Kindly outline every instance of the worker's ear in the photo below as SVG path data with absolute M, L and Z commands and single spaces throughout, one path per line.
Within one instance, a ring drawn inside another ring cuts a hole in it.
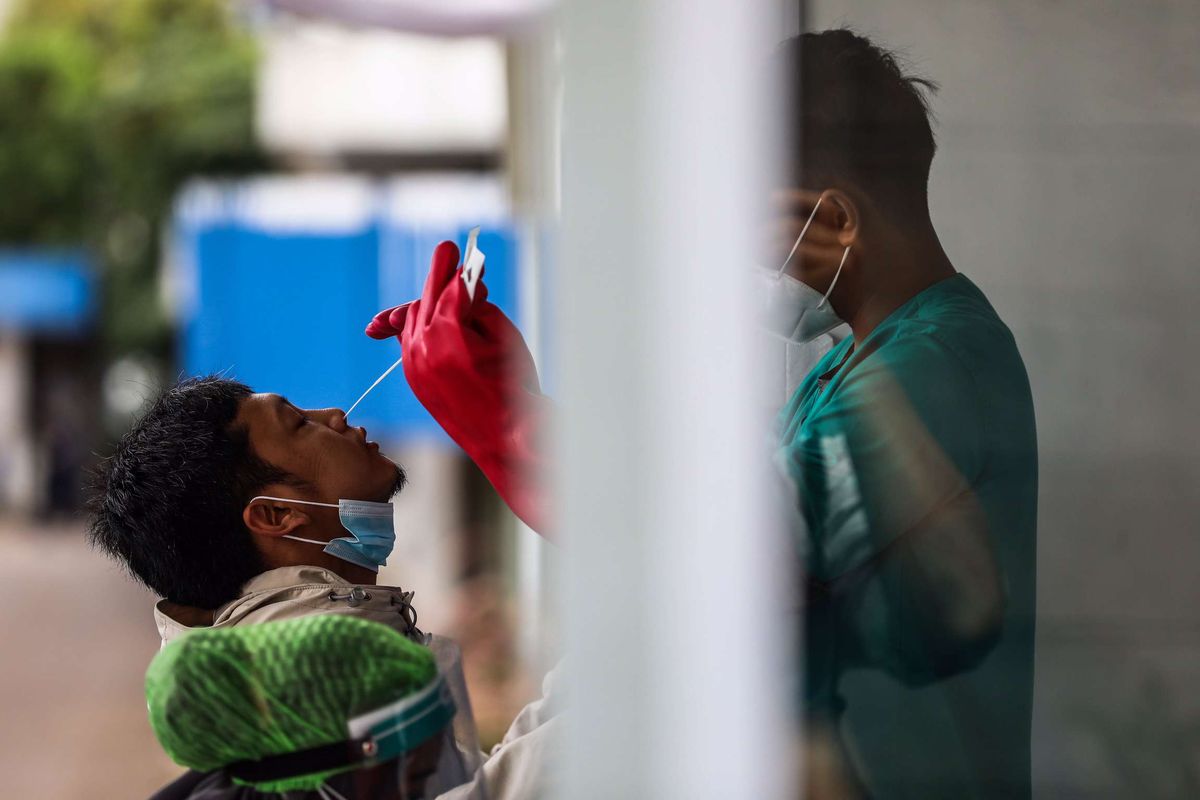
M 292 505 L 262 498 L 255 498 L 243 510 L 243 522 L 252 533 L 274 537 L 284 536 L 311 522 L 309 516 Z
M 822 196 L 823 204 L 827 203 L 831 208 L 836 210 L 836 216 L 834 222 L 834 230 L 841 248 L 852 246 L 857 244 L 861 218 L 859 207 L 851 195 L 839 189 L 827 189 Z

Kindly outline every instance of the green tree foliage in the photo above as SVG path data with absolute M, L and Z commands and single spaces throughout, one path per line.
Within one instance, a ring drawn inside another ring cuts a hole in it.
M 264 166 L 253 132 L 256 48 L 254 38 L 237 23 L 226 0 L 25 0 L 15 9 L 0 43 L 0 242 L 6 245 L 85 244 L 104 267 L 104 331 L 109 354 L 136 349 L 164 353 L 167 342 L 165 323 L 158 299 L 156 270 L 162 231 L 179 185 L 196 173 L 237 174 Z
M 94 60 L 88 41 L 68 29 L 29 31 L 9 38 L 0 45 L 0 241 L 7 243 L 78 243 L 83 235 L 88 203 L 85 198 L 90 180 L 96 171 L 95 155 L 89 133 L 96 91 Z

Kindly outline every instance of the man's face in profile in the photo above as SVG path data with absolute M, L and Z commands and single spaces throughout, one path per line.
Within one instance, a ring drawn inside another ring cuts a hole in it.
M 310 484 L 324 501 L 336 502 L 340 499 L 387 501 L 399 490 L 403 474 L 396 464 L 380 453 L 378 444 L 367 439 L 365 428 L 348 426 L 343 412 L 337 409 L 301 409 L 277 394 L 261 393 L 245 398 L 239 407 L 237 422 L 247 429 L 252 450 L 259 458 Z

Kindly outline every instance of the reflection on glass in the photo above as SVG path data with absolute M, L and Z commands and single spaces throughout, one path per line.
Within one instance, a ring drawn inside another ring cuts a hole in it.
M 788 41 L 777 58 L 792 80 L 792 180 L 776 193 L 774 246 L 795 249 L 785 275 L 816 290 L 802 297 L 817 311 L 828 305 L 845 324 L 824 341 L 795 336 L 789 344 L 826 350 L 800 383 L 781 413 L 779 463 L 796 488 L 805 593 L 805 680 L 803 704 L 813 764 L 809 777 L 814 796 L 858 782 L 857 794 L 874 797 L 1016 797 L 1029 796 L 1037 501 L 1037 448 L 1030 386 L 1013 336 L 980 289 L 949 260 L 929 217 L 928 176 L 935 149 L 927 97 L 933 83 L 907 75 L 890 52 L 850 30 L 833 30 Z

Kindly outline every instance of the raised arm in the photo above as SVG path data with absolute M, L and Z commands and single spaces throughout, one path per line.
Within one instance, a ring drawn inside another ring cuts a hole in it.
M 421 299 L 379 312 L 365 332 L 377 340 L 396 336 L 401 343 L 405 376 L 415 395 L 445 431 L 476 463 L 514 513 L 544 537 L 550 532 L 550 499 L 543 477 L 547 472 L 547 446 L 544 433 L 549 428 L 553 404 L 540 392 L 537 370 L 529 350 L 516 326 L 487 297 L 487 288 L 480 279 L 473 300 L 460 276 L 458 248 L 451 242 L 442 242 L 435 250 Z

